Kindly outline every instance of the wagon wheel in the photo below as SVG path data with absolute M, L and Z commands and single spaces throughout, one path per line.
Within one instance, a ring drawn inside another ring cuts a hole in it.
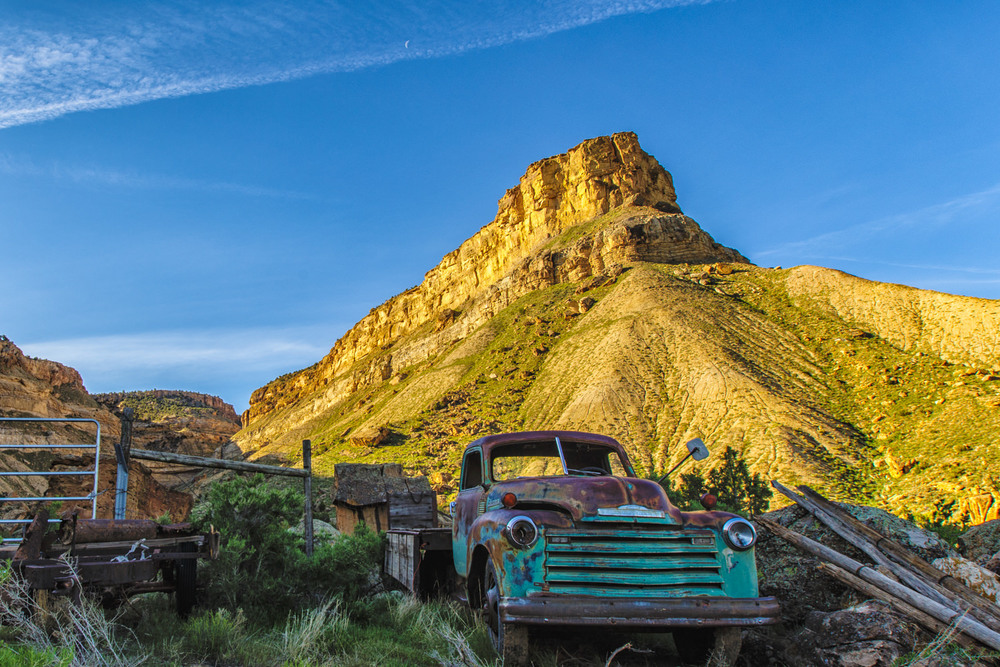
M 178 616 L 182 618 L 187 618 L 195 604 L 197 579 L 197 559 L 189 558 L 174 560 L 175 605 Z M 193 552 L 197 549 L 195 544 L 189 542 L 178 545 L 181 552 Z
M 484 585 L 483 606 L 484 615 L 491 642 L 496 652 L 506 666 L 514 666 L 527 664 L 528 652 L 528 632 L 526 627 L 501 622 L 499 608 L 502 596 L 496 571 L 493 563 L 490 559 L 487 563 Z
M 711 629 L 678 629 L 672 633 L 679 656 L 685 663 L 693 665 L 708 665 L 708 667 L 730 667 L 734 665 L 739 654 L 742 642 L 742 635 L 739 627 L 723 627 Z

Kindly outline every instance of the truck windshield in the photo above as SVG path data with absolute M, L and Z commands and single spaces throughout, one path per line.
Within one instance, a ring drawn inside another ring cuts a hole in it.
M 547 440 L 537 442 L 515 443 L 495 447 L 492 451 L 491 464 L 491 476 L 494 481 L 501 481 L 520 477 L 559 476 L 565 475 L 555 440 Z M 570 475 L 589 476 L 610 475 L 623 477 L 631 475 L 628 464 L 615 448 L 589 443 L 577 443 L 570 441 L 562 441 L 562 447 L 566 460 L 566 466 Z

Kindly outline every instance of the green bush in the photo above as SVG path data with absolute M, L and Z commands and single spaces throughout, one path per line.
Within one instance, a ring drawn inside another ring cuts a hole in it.
M 957 548 L 958 538 L 970 528 L 968 513 L 959 514 L 957 510 L 958 500 L 945 501 L 940 499 L 935 502 L 933 513 L 929 516 L 916 517 L 909 511 L 904 518 L 920 526 L 925 529 L 935 533 L 953 548 Z
M 67 667 L 72 664 L 74 657 L 73 652 L 65 647 L 54 647 L 41 649 L 29 646 L 15 646 L 7 644 L 0 644 L 0 667 Z
M 303 513 L 304 495 L 292 489 L 281 489 L 268 484 L 261 474 L 215 484 L 194 512 L 193 520 L 201 530 L 213 526 L 223 535 L 219 559 L 202 564 L 206 587 L 202 602 L 210 608 L 244 609 L 248 617 L 259 623 L 271 624 L 284 621 L 290 613 L 332 597 L 348 601 L 360 598 L 376 583 L 382 559 L 382 541 L 380 536 L 361 526 L 352 536 L 343 536 L 333 543 L 317 543 L 312 556 L 305 556 L 303 537 L 288 531 L 289 527 L 299 522 Z
M 663 485 L 672 503 L 683 510 L 698 509 L 698 501 L 704 493 L 711 492 L 717 496 L 719 509 L 743 515 L 754 515 L 766 510 L 773 491 L 759 473 L 750 474 L 746 460 L 732 447 L 726 447 L 721 465 L 710 470 L 706 478 L 698 471 L 681 474 L 678 487 L 674 489 L 668 478 Z
M 717 495 L 720 506 L 725 506 L 732 512 L 751 515 L 758 514 L 766 510 L 773 491 L 759 473 L 750 474 L 746 460 L 732 447 L 727 447 L 723 455 L 723 464 L 718 468 L 712 468 L 707 477 L 708 488 Z

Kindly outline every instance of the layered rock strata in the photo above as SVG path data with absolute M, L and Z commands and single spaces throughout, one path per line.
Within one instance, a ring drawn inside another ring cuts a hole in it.
M 421 284 L 393 298 L 373 310 L 340 339 L 317 365 L 277 380 L 255 391 L 243 416 L 244 427 L 251 430 L 260 418 L 323 391 L 301 407 L 301 422 L 362 388 L 390 379 L 397 371 L 435 354 L 478 327 L 517 298 L 538 289 L 607 272 L 624 263 L 638 261 L 682 263 L 749 262 L 736 251 L 719 245 L 691 219 L 680 213 L 670 174 L 640 147 L 633 132 L 588 140 L 565 153 L 531 164 L 518 184 L 500 199 L 496 218 L 430 270 Z M 417 343 L 367 365 L 357 362 L 431 322 L 436 332 Z M 584 235 L 568 247 L 546 247 L 546 243 L 578 224 Z

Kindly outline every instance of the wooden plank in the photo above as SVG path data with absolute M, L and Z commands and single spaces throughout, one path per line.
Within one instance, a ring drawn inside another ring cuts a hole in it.
M 131 450 L 131 458 L 204 467 L 228 469 L 244 472 L 258 472 L 269 474 L 298 477 L 306 477 L 310 475 L 310 471 L 301 469 L 211 458 L 184 455 L 148 450 Z
M 385 560 L 385 567 L 386 573 L 416 595 L 419 590 L 419 580 L 418 575 L 420 559 L 419 538 L 419 533 L 390 531 L 387 534 L 387 544 Z
M 846 541 L 866 554 L 877 564 L 889 571 L 905 585 L 925 596 L 932 599 L 945 606 L 954 607 L 973 614 L 980 620 L 995 630 L 1000 630 L 980 615 L 976 615 L 967 603 L 958 604 L 952 596 L 932 582 L 928 582 L 895 560 L 891 559 L 879 549 L 876 543 L 856 529 L 853 524 L 841 518 L 842 514 L 832 512 L 827 506 L 821 506 L 814 500 L 797 494 L 776 481 L 771 481 L 772 486 L 805 509 L 821 522 Z
M 941 571 L 917 556 L 900 544 L 882 535 L 807 486 L 802 485 L 797 488 L 821 509 L 846 524 L 862 537 L 871 541 L 877 548 L 902 565 L 908 566 L 949 600 L 954 596 L 963 602 L 962 609 L 967 605 L 972 608 L 974 616 L 996 631 L 1000 631 L 1000 609 L 994 603 L 952 576 Z
M 820 563 L 817 569 L 832 576 L 848 586 L 864 594 L 887 603 L 895 609 L 911 618 L 933 635 L 939 635 L 949 631 L 950 626 L 901 600 L 872 585 L 831 563 Z M 974 648 L 978 645 L 971 638 L 960 632 L 954 630 L 953 639 L 965 648 Z
M 771 520 L 759 516 L 755 519 L 775 534 L 805 551 L 837 566 L 897 597 L 946 624 L 954 624 L 960 630 L 982 644 L 996 650 L 1000 650 L 1000 634 L 976 620 L 953 608 L 942 605 L 885 576 L 877 571 L 785 527 Z

